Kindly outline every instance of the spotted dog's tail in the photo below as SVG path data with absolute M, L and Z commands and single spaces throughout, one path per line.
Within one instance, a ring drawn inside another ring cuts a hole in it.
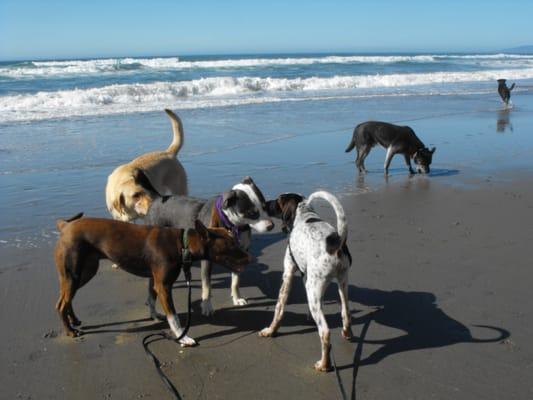
M 342 248 L 346 242 L 348 230 L 347 227 L 346 216 L 343 207 L 335 196 L 328 192 L 322 191 L 318 191 L 311 194 L 307 200 L 308 205 L 315 199 L 320 198 L 330 203 L 336 213 L 337 221 L 337 232 L 328 236 L 326 239 L 326 249 L 330 255 Z
M 56 227 L 58 231 L 61 231 L 66 224 L 73 221 L 78 219 L 82 217 L 83 216 L 83 212 L 81 212 L 67 219 L 58 219 L 56 222 Z

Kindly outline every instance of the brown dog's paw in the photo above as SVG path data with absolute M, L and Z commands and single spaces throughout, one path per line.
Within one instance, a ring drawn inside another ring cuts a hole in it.
M 67 336 L 74 338 L 81 336 L 82 332 L 76 329 L 72 329 L 66 332 Z

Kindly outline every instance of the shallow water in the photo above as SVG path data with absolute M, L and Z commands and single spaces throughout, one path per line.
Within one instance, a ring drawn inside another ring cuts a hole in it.
M 353 162 L 355 154 L 343 152 L 356 124 L 369 119 L 383 120 L 410 125 L 426 145 L 437 147 L 431 177 L 416 176 L 413 180 L 438 179 L 462 185 L 465 175 L 487 176 L 511 169 L 532 167 L 533 133 L 533 93 L 524 89 L 513 98 L 515 107 L 504 111 L 495 95 L 443 96 L 418 96 L 273 103 L 179 111 L 185 130 L 185 144 L 178 157 L 187 172 L 189 193 L 196 196 L 211 196 L 227 189 L 247 175 L 251 175 L 268 198 L 289 191 L 307 194 L 320 188 L 339 194 L 377 189 L 385 183 L 382 170 L 385 153 L 380 147 L 373 150 L 365 163 L 370 172 L 362 179 L 357 175 Z M 144 152 L 166 148 L 171 141 L 171 128 L 167 116 L 162 112 L 157 112 L 0 124 L 0 184 L 2 195 L 0 210 L 2 221 L 0 228 L 0 246 L 34 247 L 54 239 L 54 220 L 59 217 L 64 217 L 83 211 L 88 215 L 106 216 L 104 191 L 107 175 L 118 165 L 128 161 Z M 390 182 L 410 182 L 401 155 L 393 159 Z

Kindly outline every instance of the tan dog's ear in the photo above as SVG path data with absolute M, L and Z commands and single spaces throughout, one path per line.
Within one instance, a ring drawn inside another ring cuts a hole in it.
M 124 214 L 125 210 L 125 199 L 123 193 L 122 192 L 117 200 L 116 198 L 114 202 L 113 203 L 113 208 L 120 214 Z
M 143 170 L 136 168 L 133 172 L 132 176 L 133 176 L 135 182 L 153 195 L 157 195 L 161 197 L 161 196 L 155 188 L 154 188 L 146 174 L 145 174 Z

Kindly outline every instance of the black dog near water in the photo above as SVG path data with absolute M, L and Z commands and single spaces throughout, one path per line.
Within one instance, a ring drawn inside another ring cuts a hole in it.
M 507 107 L 509 104 L 510 99 L 511 95 L 511 91 L 515 88 L 515 83 L 514 83 L 509 87 L 507 87 L 506 83 L 506 79 L 499 79 L 497 80 L 498 84 L 498 92 L 502 100 L 505 104 Z
M 387 152 L 384 167 L 386 177 L 392 159 L 394 155 L 399 153 L 404 155 L 405 161 L 411 175 L 415 173 L 411 165 L 411 159 L 413 159 L 418 173 L 429 173 L 432 160 L 432 156 L 435 151 L 435 147 L 428 149 L 409 126 L 400 126 L 384 122 L 374 121 L 369 121 L 360 124 L 355 127 L 351 141 L 344 152 L 350 152 L 355 146 L 357 153 L 357 157 L 355 162 L 359 172 L 366 172 L 364 165 L 364 161 L 373 147 L 378 144 L 387 149 Z

